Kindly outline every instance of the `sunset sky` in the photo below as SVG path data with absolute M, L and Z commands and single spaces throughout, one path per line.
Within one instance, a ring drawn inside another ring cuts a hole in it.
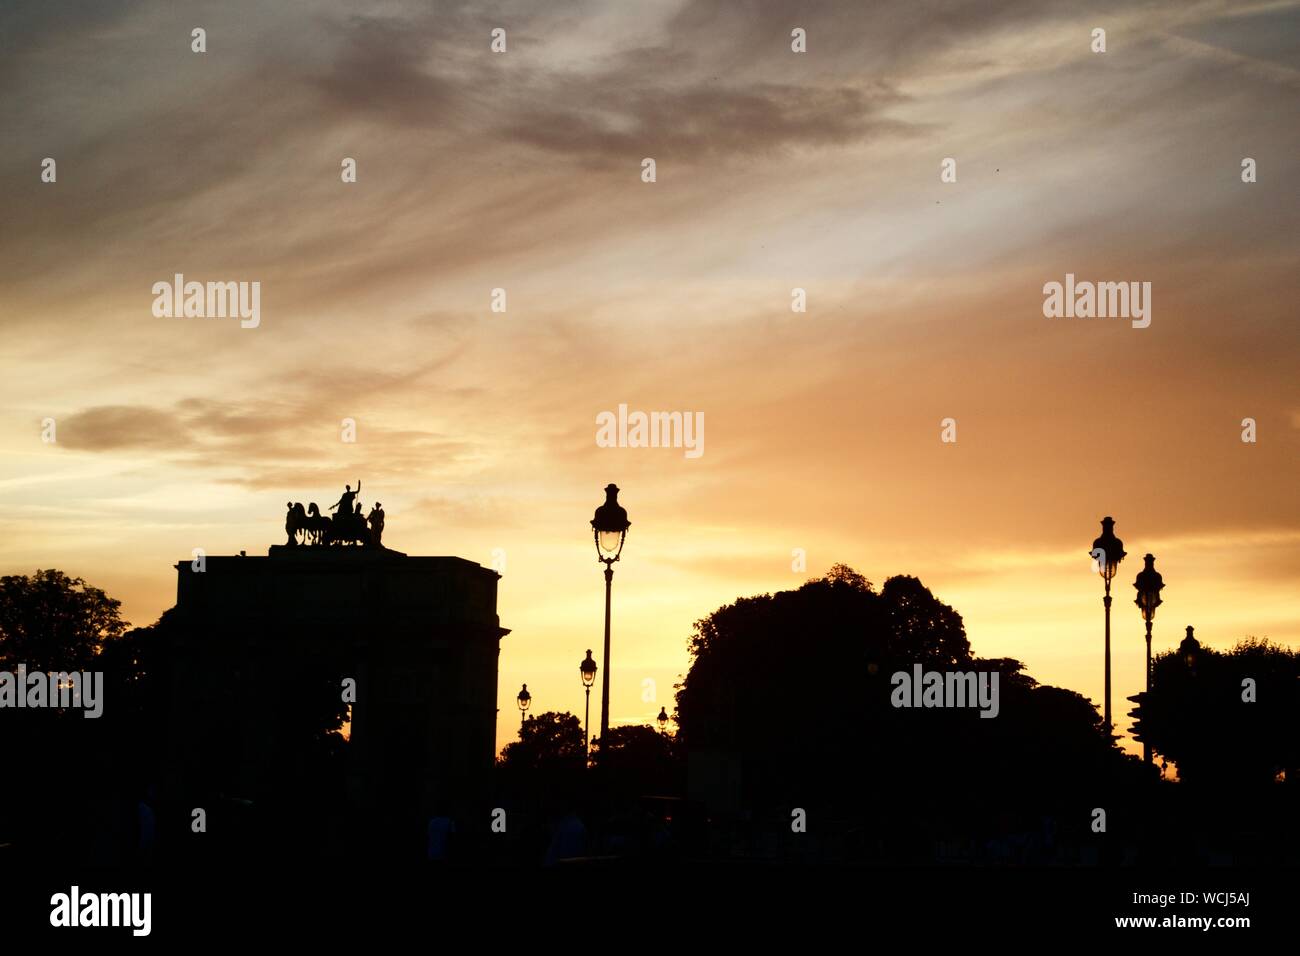
M 1033 677 L 1102 700 L 1102 589 L 1086 552 L 1108 513 L 1130 553 L 1115 582 L 1114 699 L 1120 727 L 1142 680 L 1143 636 L 1131 583 L 1149 550 L 1168 584 L 1155 622 L 1157 651 L 1176 645 L 1186 625 L 1216 648 L 1250 635 L 1300 646 L 1300 325 L 1295 296 L 1300 265 L 1300 4 L 1263 2 L 743 2 L 736 0 L 442 3 L 427 1 L 278 3 L 6 2 L 0 12 L 0 501 L 0 574 L 57 566 L 110 592 L 133 624 L 150 624 L 175 600 L 175 563 L 192 552 L 261 554 L 282 541 L 285 500 L 330 504 L 359 477 L 365 507 L 384 502 L 387 545 L 410 554 L 456 555 L 488 565 L 502 548 L 499 742 L 518 728 L 513 696 L 526 680 L 537 710 L 583 711 L 578 662 L 601 642 L 603 584 L 587 522 L 614 481 L 633 525 L 614 579 L 613 723 L 650 722 L 684 673 L 692 622 L 738 597 L 792 587 L 842 561 L 875 581 L 912 573 L 962 614 L 975 654 L 1023 659 Z M 1043 286 L 1070 273 L 1082 280 L 1151 282 L 1152 323 L 1043 317 Z M 261 320 L 154 317 L 152 286 L 179 273 L 192 280 L 261 282 Z M 704 450 L 597 447 L 597 414 L 629 409 L 704 413 Z M 939 181 L 943 158 L 957 159 L 957 183 Z M 807 312 L 791 312 L 791 289 L 807 290 Z M 340 181 L 344 157 L 357 160 L 357 183 Z M 807 53 L 791 52 L 792 29 L 806 29 Z M 57 160 L 57 182 L 41 182 L 43 158 Z M 507 290 L 507 312 L 490 310 L 493 288 Z M 1243 418 L 1257 421 L 1258 442 L 1241 441 Z M 193 28 L 206 30 L 207 53 L 191 52 Z M 492 29 L 506 30 L 507 52 L 491 52 Z M 356 419 L 356 443 L 341 441 L 342 419 Z M 939 440 L 947 417 L 957 420 L 957 442 Z M 1242 183 L 1245 157 L 1257 162 L 1257 183 Z M 656 160 L 657 182 L 641 181 L 645 157 Z M 807 571 L 792 571 L 792 550 L 806 550 Z M 42 442 L 43 419 L 55 419 L 57 441 Z

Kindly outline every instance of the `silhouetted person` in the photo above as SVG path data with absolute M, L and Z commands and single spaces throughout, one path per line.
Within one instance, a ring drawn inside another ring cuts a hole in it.
M 448 816 L 438 811 L 429 821 L 427 829 L 426 860 L 435 863 L 444 863 L 448 861 L 452 835 L 456 832 L 455 822 Z
M 554 866 L 561 860 L 585 855 L 587 851 L 587 829 L 574 809 L 570 811 L 555 824 L 553 835 L 545 856 L 544 866 Z
M 382 536 L 384 525 L 385 514 L 380 503 L 377 502 L 367 518 L 370 526 L 372 537 L 372 543 L 377 546 L 382 546 Z
M 152 859 L 156 834 L 156 816 L 151 804 L 154 799 L 154 788 L 150 784 L 145 795 L 138 801 L 136 809 L 137 831 L 136 854 L 139 860 L 148 861 Z

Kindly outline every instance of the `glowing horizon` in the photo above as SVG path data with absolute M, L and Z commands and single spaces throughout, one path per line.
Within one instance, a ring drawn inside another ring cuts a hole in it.
M 1021 659 L 1032 677 L 1102 701 L 1102 587 L 1086 552 L 1108 514 L 1129 553 L 1114 582 L 1112 704 L 1119 733 L 1142 678 L 1143 632 L 1131 584 L 1149 550 L 1166 582 L 1153 650 L 1174 648 L 1189 623 L 1205 645 L 1225 649 L 1248 635 L 1300 646 L 1300 387 L 1295 303 L 1297 133 L 1296 3 L 1015 4 L 993 11 L 917 11 L 904 0 L 874 5 L 662 0 L 630 7 L 506 2 L 491 12 L 394 0 L 380 17 L 328 0 L 306 15 L 253 4 L 172 9 L 73 3 L 75 20 L 44 7 L 5 11 L 0 119 L 15 145 L 0 156 L 8 213 L 0 238 L 1 486 L 7 505 L 0 574 L 56 567 L 106 590 L 139 627 L 175 602 L 174 564 L 192 554 L 260 554 L 281 540 L 284 501 L 328 503 L 357 478 L 388 513 L 385 544 L 410 554 L 454 554 L 490 567 L 502 552 L 498 749 L 515 735 L 519 684 L 529 683 L 534 711 L 584 712 L 578 665 L 588 647 L 600 658 L 604 589 L 587 522 L 613 480 L 633 524 L 614 578 L 611 724 L 648 723 L 673 699 L 693 622 L 739 597 L 791 588 L 844 562 L 875 582 L 910 573 L 963 616 L 974 655 Z M 179 273 L 191 280 L 260 282 L 260 323 L 154 315 L 152 286 Z M 1151 282 L 1151 322 L 1044 317 L 1044 285 L 1066 279 Z M 598 417 L 629 409 L 702 414 L 705 449 L 600 447 Z M 807 28 L 808 53 L 790 52 L 793 26 Z M 494 27 L 510 34 L 507 54 L 488 49 Z M 190 51 L 194 26 L 207 29 L 207 53 Z M 57 181 L 41 182 L 42 158 L 57 159 Z M 1097 26 L 1107 28 L 1106 53 L 1089 49 Z M 791 312 L 792 289 L 806 290 L 807 312 Z M 1242 182 L 1244 157 L 1258 162 L 1258 181 Z M 939 178 L 946 157 L 957 159 L 956 183 Z M 657 181 L 641 181 L 643 158 L 656 159 Z M 341 181 L 343 159 L 356 159 L 357 182 Z M 356 421 L 356 443 L 340 440 L 343 419 Z M 1245 418 L 1258 423 L 1257 442 L 1241 441 Z

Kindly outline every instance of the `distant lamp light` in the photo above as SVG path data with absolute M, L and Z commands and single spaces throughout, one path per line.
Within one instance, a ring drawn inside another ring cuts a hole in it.
M 1118 570 L 1118 565 L 1126 555 L 1122 542 L 1114 533 L 1114 518 L 1107 516 L 1101 520 L 1103 533 L 1094 540 L 1091 552 L 1098 572 L 1102 575 L 1108 586 Z
M 1202 649 L 1200 644 L 1194 636 L 1193 626 L 1188 625 L 1186 629 L 1186 635 L 1178 648 L 1179 657 L 1189 669 L 1194 669 Z
M 1153 620 L 1156 610 L 1163 602 L 1160 593 L 1164 586 L 1162 575 L 1154 569 L 1154 557 L 1151 553 L 1144 556 L 1145 567 L 1137 576 L 1134 586 L 1137 591 L 1135 603 L 1140 609 L 1144 621 L 1150 624 Z
M 608 563 L 618 560 L 625 541 L 627 531 L 630 526 L 626 511 L 617 501 L 618 487 L 612 483 L 605 488 L 606 501 L 597 508 L 591 523 L 598 552 L 598 560 Z
M 665 733 L 669 718 L 665 707 L 661 706 L 661 709 L 656 719 L 661 733 Z
M 587 742 L 587 736 L 590 731 L 590 693 L 596 677 L 597 669 L 596 663 L 592 657 L 592 652 L 589 648 L 586 653 L 586 657 L 580 664 L 580 672 L 585 694 L 584 735 L 584 749 L 589 753 Z
M 526 713 L 530 706 L 532 698 L 525 683 L 517 696 L 517 705 L 521 713 L 521 720 Z

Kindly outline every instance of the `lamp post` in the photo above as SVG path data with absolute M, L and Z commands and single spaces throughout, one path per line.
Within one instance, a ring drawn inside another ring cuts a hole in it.
M 667 725 L 669 721 L 669 717 L 666 712 L 666 708 L 662 706 L 660 712 L 656 718 L 661 734 L 665 734 Z
M 1193 626 L 1188 625 L 1186 629 L 1186 635 L 1178 648 L 1178 654 L 1190 672 L 1194 673 L 1196 664 L 1201 650 L 1201 646 L 1193 634 Z
M 523 726 L 526 718 L 526 713 L 531 704 L 531 695 L 528 691 L 526 682 L 517 696 L 517 705 L 521 714 L 521 727 Z
M 607 738 L 609 718 L 610 666 L 610 603 L 613 572 L 611 565 L 619 559 L 630 523 L 625 510 L 617 501 L 618 487 L 611 483 L 605 487 L 606 501 L 596 509 L 591 523 L 599 561 L 605 564 L 604 671 L 602 681 L 602 699 L 600 740 L 602 748 Z
M 1139 608 L 1145 623 L 1146 656 L 1145 681 L 1145 690 L 1149 696 L 1151 688 L 1151 648 L 1153 619 L 1156 609 L 1162 602 L 1160 592 L 1164 586 L 1161 574 L 1154 569 L 1154 556 L 1149 553 L 1144 556 L 1144 569 L 1138 574 L 1134 584 L 1137 594 L 1135 603 Z M 1152 754 L 1149 742 L 1143 742 L 1144 760 L 1147 764 L 1152 764 Z
M 580 664 L 580 673 L 586 696 L 584 726 L 584 751 L 589 753 L 589 746 L 590 726 L 589 722 L 590 712 L 590 695 L 597 671 L 597 665 L 592 657 L 592 653 L 589 648 L 586 653 L 586 657 Z
M 1126 555 L 1121 541 L 1113 534 L 1114 519 L 1108 516 L 1101 521 L 1103 531 L 1102 535 L 1095 539 L 1090 553 L 1094 560 L 1095 569 L 1102 575 L 1105 587 L 1104 603 L 1105 615 L 1104 679 L 1104 726 L 1108 734 L 1112 730 L 1111 709 L 1110 621 L 1111 596 L 1110 586 L 1119 564 Z

